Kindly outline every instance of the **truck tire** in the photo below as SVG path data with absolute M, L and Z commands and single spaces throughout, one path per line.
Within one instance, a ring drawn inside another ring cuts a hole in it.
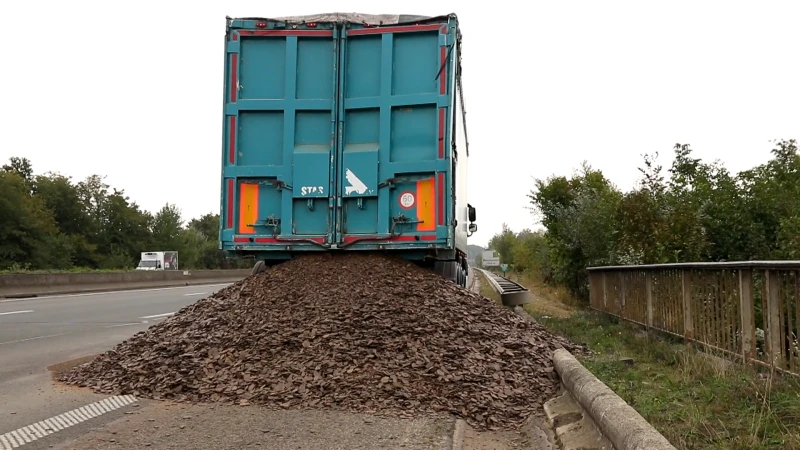
M 456 284 L 459 284 L 457 268 L 457 262 L 453 261 L 437 261 L 434 266 L 434 271 L 447 280 L 452 282 Z
M 468 287 L 469 281 L 469 267 L 468 260 L 465 258 L 462 259 L 463 282 L 463 286 L 465 289 Z
M 460 283 L 460 272 L 458 263 L 456 261 L 452 261 L 447 263 L 448 271 L 448 279 L 457 285 L 461 284 Z
M 266 265 L 264 261 L 260 260 L 256 262 L 251 271 L 251 274 L 254 275 L 265 271 L 266 269 Z

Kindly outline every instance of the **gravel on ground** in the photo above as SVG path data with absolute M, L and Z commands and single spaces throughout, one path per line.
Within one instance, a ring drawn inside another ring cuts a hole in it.
M 403 419 L 380 417 L 363 414 L 328 411 L 274 410 L 253 406 L 245 407 L 230 405 L 194 405 L 182 403 L 150 401 L 131 411 L 122 418 L 55 448 L 66 450 L 206 450 L 252 450 L 259 449 L 282 450 L 354 450 L 359 449 L 448 450 L 452 448 L 453 420 L 438 420 L 430 418 Z

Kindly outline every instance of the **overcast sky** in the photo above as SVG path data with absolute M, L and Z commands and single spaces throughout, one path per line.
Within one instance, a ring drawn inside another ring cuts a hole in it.
M 571 173 L 585 159 L 625 190 L 635 185 L 642 153 L 659 151 L 668 167 L 674 143 L 689 143 L 704 160 L 720 159 L 734 172 L 765 162 L 774 138 L 800 138 L 800 1 L 678 1 L 448 2 L 433 0 L 385 3 L 360 0 L 287 2 L 208 1 L 190 3 L 142 1 L 122 4 L 113 2 L 0 2 L 0 54 L 4 61 L 0 88 L 4 118 L 0 123 L 0 158 L 28 156 L 37 173 L 55 170 L 79 180 L 92 173 L 105 174 L 110 185 L 122 189 L 143 207 L 154 212 L 167 202 L 178 204 L 186 219 L 219 210 L 224 16 L 274 16 L 332 12 L 435 14 L 458 13 L 464 37 L 464 82 L 471 147 L 469 201 L 477 208 L 479 231 L 470 242 L 482 245 L 506 222 L 515 230 L 535 226 L 524 206 L 534 177 Z

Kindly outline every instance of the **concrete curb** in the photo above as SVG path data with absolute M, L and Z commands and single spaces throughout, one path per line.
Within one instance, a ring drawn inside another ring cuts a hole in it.
M 461 419 L 457 419 L 455 423 L 452 439 L 452 450 L 463 450 L 466 425 L 465 421 Z
M 648 423 L 640 414 L 590 372 L 570 353 L 564 349 L 558 349 L 553 354 L 554 367 L 566 389 L 589 415 L 601 432 L 612 444 L 618 450 L 677 450 L 674 446 Z

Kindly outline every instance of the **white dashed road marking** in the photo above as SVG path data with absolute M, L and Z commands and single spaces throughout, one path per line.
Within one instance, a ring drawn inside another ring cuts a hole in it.
M 61 333 L 49 335 L 40 336 L 28 338 L 15 340 L 12 341 L 0 342 L 0 345 L 5 345 L 17 343 L 30 341 L 42 339 L 62 336 L 67 335 L 72 333 L 68 332 L 66 333 Z
M 0 313 L 0 316 L 5 315 L 10 315 L 19 314 L 30 313 L 35 312 L 32 310 L 22 310 L 18 311 L 4 312 Z
M 146 323 L 148 322 L 145 321 L 141 322 L 135 322 L 119 324 L 111 325 L 104 327 L 107 328 L 114 328 L 128 326 L 137 325 L 141 325 Z
M 207 293 L 205 292 L 202 292 L 198 293 L 192 293 L 184 294 L 184 296 L 191 296 L 204 295 Z
M 149 319 L 165 317 L 175 314 L 175 312 L 169 312 L 171 313 L 167 313 L 154 315 L 140 317 L 140 319 Z
M 100 401 L 93 403 L 19 429 L 0 435 L 0 450 L 12 450 L 57 432 L 136 402 L 136 397 L 129 395 L 109 397 Z

